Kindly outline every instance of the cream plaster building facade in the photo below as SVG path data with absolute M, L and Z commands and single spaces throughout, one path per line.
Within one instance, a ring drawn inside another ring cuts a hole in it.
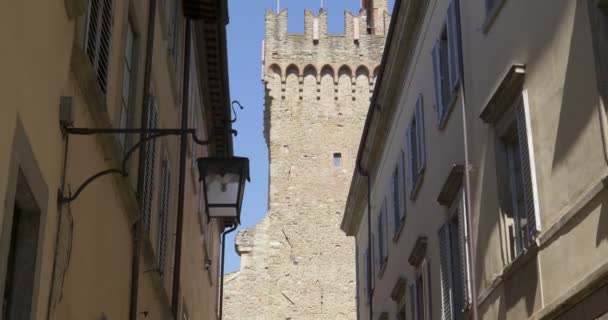
M 0 62 L 0 198 L 4 201 L 0 213 L 0 293 L 3 299 L 0 319 L 216 319 L 220 226 L 215 222 L 208 223 L 202 210 L 202 192 L 194 158 L 211 155 L 228 156 L 232 155 L 232 137 L 226 126 L 230 119 L 225 43 L 226 5 L 225 1 L 198 1 L 208 15 L 193 23 L 190 75 L 190 86 L 183 90 L 185 23 L 183 7 L 192 1 L 159 0 L 153 13 L 149 1 L 75 0 L 5 2 L 0 3 L 0 39 L 3 44 Z M 187 98 L 189 105 L 189 124 L 201 139 L 210 139 L 213 143 L 202 148 L 188 140 L 180 287 L 176 314 L 171 312 L 173 276 L 179 160 L 179 137 L 164 137 L 146 145 L 143 159 L 135 152 L 128 163 L 129 177 L 114 174 L 95 180 L 71 202 L 58 205 L 58 192 L 71 197 L 84 180 L 102 170 L 119 167 L 126 150 L 138 142 L 139 135 L 114 135 L 68 136 L 63 134 L 60 125 L 60 106 L 73 110 L 73 126 L 84 128 L 141 128 L 143 109 L 148 111 L 144 127 L 180 128 L 182 100 Z M 153 39 L 147 40 L 150 12 L 155 17 Z M 148 43 L 152 43 L 151 56 L 146 55 Z M 137 175 L 141 163 L 144 175 Z M 147 85 L 146 65 L 150 66 Z M 135 227 L 139 220 L 141 234 Z
M 339 225 L 354 164 L 356 149 L 373 85 L 374 75 L 382 54 L 385 37 L 384 32 L 389 20 L 386 1 L 366 1 L 360 16 L 345 12 L 345 33 L 337 35 L 327 33 L 327 12 L 323 9 L 317 16 L 306 10 L 304 34 L 291 34 L 287 32 L 287 10 L 276 13 L 266 11 L 266 36 L 263 47 L 263 79 L 265 86 L 265 137 L 269 148 L 270 168 L 269 209 L 263 220 L 256 226 L 239 232 L 236 239 L 236 249 L 241 257 L 241 267 L 239 271 L 226 275 L 224 311 L 225 319 L 235 320 L 250 319 L 322 319 L 335 320 L 356 318 L 355 299 L 354 243 L 340 232 Z M 374 19 L 368 16 L 367 12 L 373 12 Z
M 608 319 L 608 227 L 606 178 L 608 173 L 606 100 L 608 96 L 608 6 L 606 1 L 584 0 L 535 1 L 515 0 L 472 1 L 424 0 L 416 1 L 397 1 L 388 33 L 386 48 L 364 130 L 341 228 L 356 239 L 357 255 L 358 310 L 362 319 L 593 319 Z

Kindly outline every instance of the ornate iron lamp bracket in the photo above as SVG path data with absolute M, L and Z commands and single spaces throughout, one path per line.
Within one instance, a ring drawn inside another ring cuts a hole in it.
M 117 168 L 107 169 L 99 172 L 86 179 L 76 190 L 73 195 L 64 195 L 63 190 L 59 190 L 57 199 L 59 209 L 64 204 L 74 201 L 88 185 L 100 177 L 111 174 L 119 174 L 126 178 L 129 173 L 127 167 L 128 161 L 132 154 L 146 142 L 154 140 L 161 137 L 172 135 L 180 135 L 184 133 L 191 135 L 194 141 L 199 145 L 208 145 L 211 141 L 198 139 L 195 129 L 170 129 L 156 128 L 152 129 L 132 128 L 79 128 L 68 126 L 62 126 L 62 130 L 65 135 L 86 135 L 109 134 L 150 134 L 132 146 L 125 154 L 121 162 L 121 167 Z

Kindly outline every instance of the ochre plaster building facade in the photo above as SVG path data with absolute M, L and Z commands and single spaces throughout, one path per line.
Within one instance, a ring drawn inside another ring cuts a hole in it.
M 606 186 L 608 170 L 607 127 L 608 67 L 608 2 L 592 0 L 496 0 L 490 1 L 422 0 L 397 1 L 388 34 L 386 47 L 360 145 L 358 159 L 341 227 L 348 235 L 356 237 L 359 292 L 358 310 L 362 319 L 450 320 L 455 319 L 549 319 L 608 320 L 608 193 Z
M 316 16 L 306 10 L 304 34 L 288 34 L 287 29 L 287 11 L 266 13 L 266 36 L 263 47 L 263 79 L 265 86 L 265 136 L 269 149 L 270 167 L 269 210 L 263 220 L 257 226 L 239 232 L 236 239 L 236 249 L 241 257 L 241 270 L 226 276 L 224 311 L 225 319 L 236 320 L 304 319 L 319 320 L 355 319 L 355 279 L 353 242 L 339 232 L 339 225 L 354 164 L 355 154 L 373 85 L 374 77 L 383 49 L 385 37 L 384 32 L 389 20 L 386 1 L 366 1 L 360 17 L 345 12 L 345 33 L 337 35 L 327 34 L 327 13 L 324 9 Z M 368 12 L 374 12 L 374 20 L 369 17 Z
M 231 156 L 233 139 L 225 126 L 230 120 L 225 43 L 226 5 L 225 1 L 203 1 L 208 15 L 193 23 L 189 89 L 183 90 L 185 22 L 182 0 L 157 0 L 156 5 L 151 59 L 147 55 L 150 1 L 73 0 L 5 2 L 0 3 L 0 39 L 3 44 L 0 65 L 0 195 L 3 205 L 0 210 L 0 293 L 2 300 L 0 319 L 133 319 L 216 319 L 220 227 L 214 222 L 207 223 L 202 207 L 202 192 L 194 159 L 208 155 Z M 85 188 L 74 201 L 58 206 L 58 190 L 69 196 L 89 177 L 103 170 L 119 167 L 126 150 L 138 142 L 139 135 L 114 135 L 68 136 L 63 136 L 59 123 L 60 105 L 73 107 L 73 126 L 84 128 L 141 128 L 142 110 L 148 110 L 147 127 L 180 128 L 182 100 L 189 100 L 189 122 L 201 140 L 210 139 L 213 143 L 202 148 L 188 140 L 180 287 L 176 317 L 171 311 L 173 277 L 179 161 L 179 136 L 164 137 L 146 145 L 143 160 L 136 151 L 128 163 L 129 177 L 113 174 L 96 180 Z M 150 66 L 149 94 L 144 94 L 147 61 Z M 139 268 L 132 269 L 137 253 L 140 261 Z M 143 175 L 138 177 L 138 166 L 145 163 Z M 141 221 L 141 233 L 136 235 L 136 221 Z M 139 253 L 133 249 L 138 240 L 141 248 Z M 134 292 L 134 276 L 139 278 Z M 138 189 L 138 178 L 144 180 Z

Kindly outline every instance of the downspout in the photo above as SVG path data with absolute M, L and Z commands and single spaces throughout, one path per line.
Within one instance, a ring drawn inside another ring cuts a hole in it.
M 140 265 L 143 228 L 143 221 L 144 195 L 142 194 L 144 187 L 145 164 L 147 155 L 147 144 L 150 142 L 146 142 L 139 150 L 137 182 L 137 195 L 140 213 L 134 224 L 132 258 L 129 311 L 129 320 L 136 320 L 138 312 L 138 303 L 139 273 Z M 146 54 L 144 72 L 144 81 L 142 109 L 140 128 L 146 129 L 149 121 L 148 116 L 149 112 L 150 96 L 151 71 L 153 55 L 156 8 L 156 0 L 150 0 L 149 4 L 148 21 L 146 40 Z M 147 135 L 142 132 L 139 137 L 141 143 Z
M 223 294 L 224 278 L 225 256 L 225 239 L 226 235 L 236 230 L 238 225 L 234 224 L 231 228 L 227 230 L 222 233 L 222 238 L 221 242 L 222 246 L 221 251 L 221 277 L 219 285 L 220 285 L 219 296 L 219 320 L 222 320 L 223 314 Z
M 465 239 L 465 246 L 468 246 L 467 250 L 466 257 L 469 262 L 467 266 L 469 274 L 471 301 L 472 320 L 478 320 L 477 292 L 476 277 L 476 270 L 473 251 L 474 245 L 472 233 L 472 216 L 471 185 L 470 172 L 471 164 L 469 156 L 468 135 L 466 109 L 466 96 L 464 72 L 465 68 L 461 67 L 461 86 L 462 102 L 461 106 L 464 144 L 465 168 L 464 172 L 465 182 L 465 214 L 464 214 L 467 230 Z M 464 66 L 462 35 L 460 38 L 460 43 L 461 53 L 460 51 L 461 66 Z M 462 25 L 462 19 L 460 19 L 460 12 L 458 13 L 460 30 L 463 30 Z
M 188 138 L 186 128 L 188 128 L 189 87 L 190 79 L 191 34 L 191 18 L 185 17 L 184 58 L 184 65 L 182 87 L 182 100 L 181 123 L 182 133 L 180 139 L 180 159 L 179 170 L 178 193 L 178 204 L 176 222 L 176 236 L 174 256 L 174 270 L 173 275 L 171 309 L 174 319 L 179 319 L 178 317 L 180 294 L 181 258 L 183 231 L 184 200 L 185 196 L 186 155 L 187 144 Z

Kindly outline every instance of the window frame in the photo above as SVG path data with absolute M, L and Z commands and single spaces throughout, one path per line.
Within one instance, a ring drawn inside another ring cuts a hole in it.
M 460 86 L 462 81 L 462 60 L 461 62 L 462 51 L 460 21 L 460 11 L 459 0 L 452 0 L 449 4 L 446 18 L 431 53 L 433 64 L 435 107 L 437 114 L 437 125 L 439 130 L 444 129 L 455 104 L 458 99 Z
M 410 200 L 415 200 L 419 189 L 421 185 L 426 167 L 426 155 L 424 121 L 424 101 L 423 96 L 421 93 L 416 100 L 415 108 L 406 133 L 408 153 L 409 155 L 408 160 L 409 176 L 410 174 L 409 184 Z
M 498 174 L 497 181 L 499 185 L 501 207 L 500 212 L 503 223 L 507 246 L 506 251 L 509 264 L 522 256 L 534 246 L 536 238 L 540 230 L 540 221 L 537 189 L 536 184 L 536 172 L 532 140 L 530 130 L 531 126 L 527 94 L 526 90 L 521 90 L 514 98 L 509 106 L 495 124 L 497 156 L 503 158 L 497 165 Z M 517 146 L 517 158 L 519 158 L 519 177 L 513 164 L 517 162 L 512 149 L 515 145 Z M 520 212 L 518 196 L 520 190 L 523 203 L 523 213 Z M 528 168 L 528 175 L 524 172 L 525 164 Z M 527 182 L 529 190 L 525 190 Z M 526 220 L 524 224 L 520 223 L 524 219 Z M 506 186 L 501 190 L 500 185 Z M 531 209 L 525 206 L 532 205 Z
M 431 278 L 428 258 L 425 257 L 416 267 L 414 280 L 410 286 L 411 306 L 411 314 L 413 320 L 432 320 L 432 296 L 430 291 L 431 285 Z M 422 306 L 424 310 L 419 310 L 420 306 Z M 417 283 L 420 278 L 421 280 L 421 284 Z M 419 292 L 419 285 L 421 287 Z

